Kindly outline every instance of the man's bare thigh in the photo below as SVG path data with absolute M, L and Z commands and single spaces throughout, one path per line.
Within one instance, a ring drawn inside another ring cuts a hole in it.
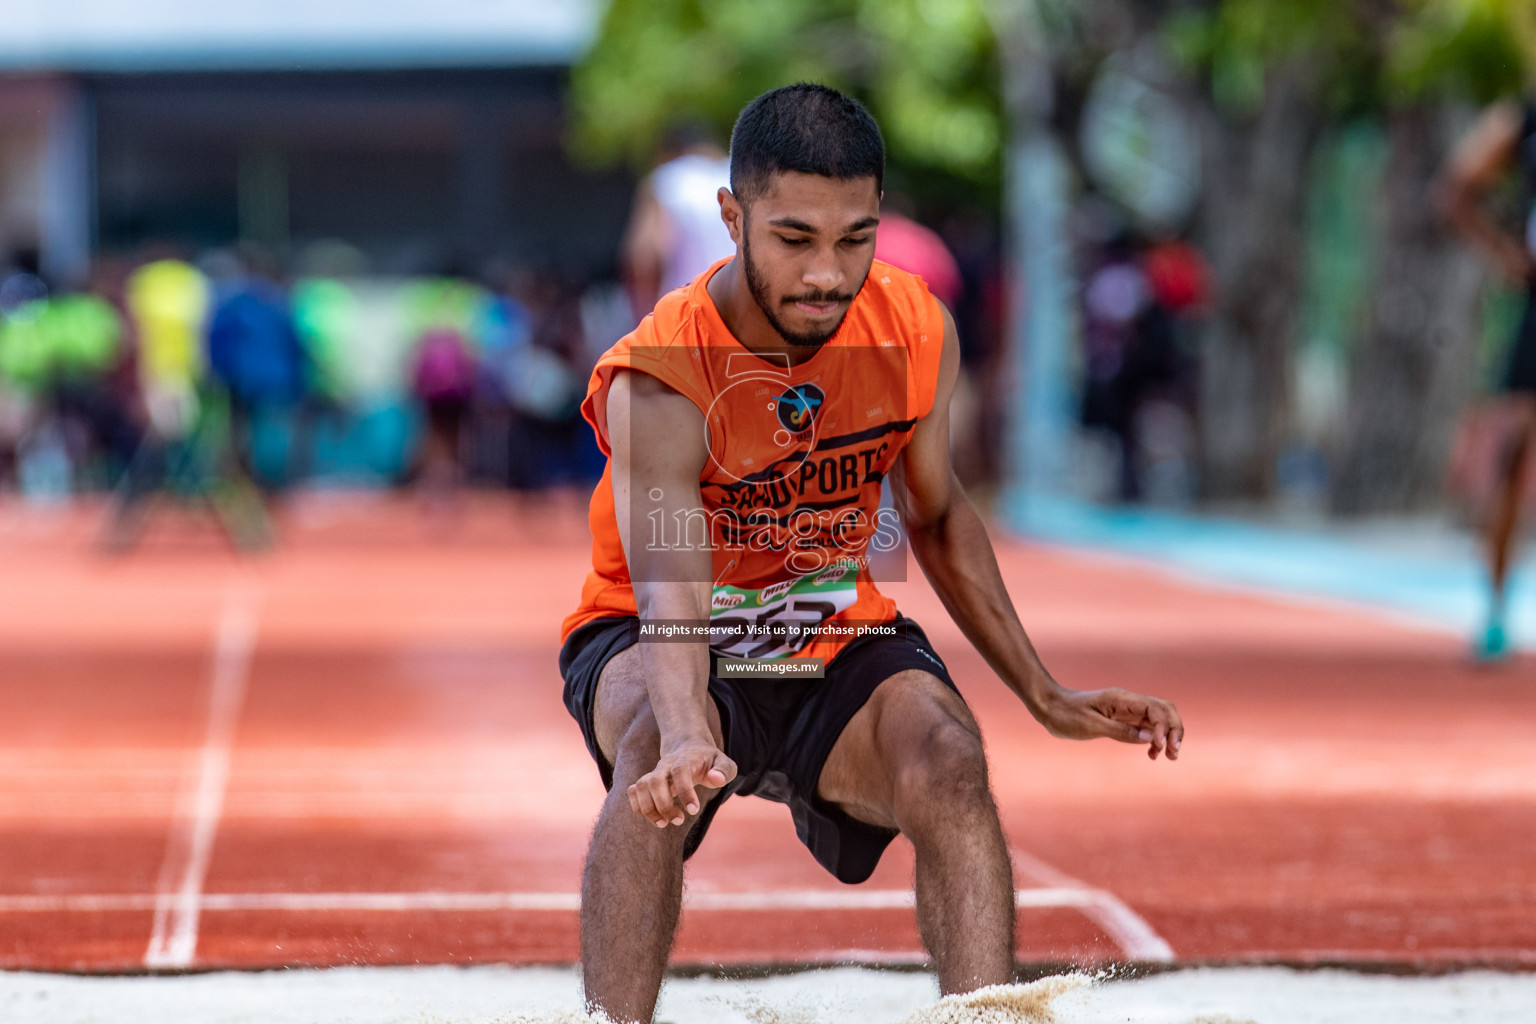
M 910 759 L 922 756 L 923 747 L 936 728 L 957 724 L 979 738 L 980 730 L 961 697 L 932 673 L 910 668 L 888 677 L 842 731 L 823 767 L 817 789 L 818 798 L 831 802 L 856 819 L 882 827 L 897 829 L 893 807 L 893 794 L 896 772 Z
M 640 644 L 636 644 L 624 649 L 608 660 L 600 674 L 595 696 L 593 717 L 594 733 L 602 756 L 610 766 L 615 766 L 620 742 L 636 725 L 655 731 L 646 684 Z M 714 700 L 710 698 L 707 710 L 711 731 L 717 745 L 723 745 L 720 714 Z

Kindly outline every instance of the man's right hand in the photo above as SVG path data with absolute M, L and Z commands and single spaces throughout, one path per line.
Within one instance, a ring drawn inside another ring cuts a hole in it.
M 718 790 L 731 782 L 737 775 L 737 765 L 712 742 L 706 739 L 683 742 L 663 752 L 655 768 L 631 785 L 627 791 L 632 808 L 659 828 L 684 824 L 688 816 L 697 815 L 702 807 L 698 789 Z

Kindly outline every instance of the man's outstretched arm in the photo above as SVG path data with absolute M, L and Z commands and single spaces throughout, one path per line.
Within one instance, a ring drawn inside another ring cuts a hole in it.
M 959 346 L 953 319 L 945 312 L 946 328 L 938 388 L 933 408 L 919 423 L 892 476 L 892 491 L 918 562 L 952 618 L 1001 679 L 1018 694 L 1035 718 L 1055 736 L 1082 739 L 1106 737 L 1132 743 L 1148 743 L 1152 759 L 1165 749 L 1170 760 L 1177 758 L 1185 730 L 1173 703 L 1115 688 L 1098 691 L 1074 691 L 1058 685 L 1042 665 L 1018 618 L 1005 588 L 985 526 L 955 478 L 950 459 L 949 402 L 959 370 Z
M 611 474 L 617 521 L 641 621 L 678 620 L 698 624 L 709 622 L 711 553 L 707 546 L 687 548 L 665 532 L 703 512 L 698 479 L 708 456 L 703 417 L 689 400 L 645 374 L 620 370 L 610 386 L 607 405 Z M 707 638 L 696 641 L 641 643 L 648 698 L 661 737 L 658 764 L 628 789 L 632 808 L 658 826 L 681 825 L 702 806 L 696 788 L 718 789 L 736 777 L 736 767 L 713 738 L 708 719 L 709 650 Z

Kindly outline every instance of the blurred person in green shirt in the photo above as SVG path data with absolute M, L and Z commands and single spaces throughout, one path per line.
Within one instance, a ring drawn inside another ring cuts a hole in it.
M 79 293 L 32 299 L 13 309 L 0 326 L 0 374 L 13 392 L 21 394 L 30 412 L 21 445 L 39 457 L 57 462 L 65 478 L 46 486 L 63 494 L 72 489 L 74 470 L 100 453 L 121 467 L 131 455 L 135 432 L 122 402 L 112 391 L 109 377 L 122 361 L 123 323 L 115 307 L 99 294 Z

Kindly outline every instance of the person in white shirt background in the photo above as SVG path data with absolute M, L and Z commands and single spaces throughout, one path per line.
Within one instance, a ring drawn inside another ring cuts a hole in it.
M 728 186 L 730 159 L 704 127 L 686 123 L 670 131 L 662 147 L 662 161 L 638 186 L 623 244 L 624 277 L 636 320 L 652 309 L 660 296 L 685 284 L 717 260 L 734 254 L 735 247 L 721 218 L 717 190 Z

